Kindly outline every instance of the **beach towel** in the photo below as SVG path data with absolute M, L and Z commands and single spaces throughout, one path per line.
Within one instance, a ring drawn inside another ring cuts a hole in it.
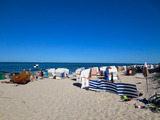
M 127 97 L 131 97 L 134 98 L 138 97 L 136 85 L 123 83 L 113 83 L 106 81 L 90 80 L 89 88 L 90 90 L 101 91 L 110 92 L 121 96 L 126 95 Z

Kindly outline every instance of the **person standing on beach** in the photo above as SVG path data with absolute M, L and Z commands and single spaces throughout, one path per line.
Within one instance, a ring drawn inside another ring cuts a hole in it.
M 109 73 L 109 68 L 107 66 L 105 73 L 105 80 L 109 80 L 109 75 L 113 72 Z
M 41 76 L 43 80 L 44 73 L 43 75 L 43 70 L 41 68 Z

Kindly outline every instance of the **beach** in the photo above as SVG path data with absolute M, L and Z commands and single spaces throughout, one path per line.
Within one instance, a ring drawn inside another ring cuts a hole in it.
M 36 0 L 1 0 L 0 5 L 1 16 L 0 23 L 0 49 L 1 53 L 0 62 L 0 120 L 160 120 L 160 34 L 160 0 L 139 0 L 135 1 L 125 0 L 116 0 L 112 1 L 108 0 Z
M 39 79 L 38 81 L 30 82 L 24 85 L 18 84 L 8 83 L 0 83 L 0 120 L 106 120 L 104 119 L 111 120 L 159 120 L 160 118 L 160 113 L 155 113 L 148 109 L 143 109 L 135 108 L 134 104 L 137 104 L 138 101 L 134 100 L 128 101 L 126 102 L 122 101 L 121 97 L 115 94 L 107 92 L 100 92 L 81 89 L 81 83 L 77 81 L 73 78 L 68 78 L 60 80 L 45 78 L 43 80 Z M 135 84 L 138 90 L 144 95 L 139 98 L 148 97 L 152 95 L 156 92 L 160 92 L 160 87 L 159 89 L 156 81 L 153 82 L 153 78 L 154 74 L 152 74 L 148 77 L 149 91 L 147 94 L 146 89 L 146 81 L 142 74 L 143 73 L 138 73 L 134 76 L 128 76 L 124 75 L 124 72 L 118 72 L 119 80 L 115 80 L 114 82 L 119 83 L 126 83 Z M 138 104 L 144 105 L 143 103 L 139 102 Z

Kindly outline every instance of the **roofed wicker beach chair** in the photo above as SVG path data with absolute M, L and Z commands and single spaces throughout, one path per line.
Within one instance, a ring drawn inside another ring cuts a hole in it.
M 56 72 L 56 79 L 62 79 L 62 73 L 60 72 Z
M 90 79 L 92 80 L 96 80 L 97 78 L 97 73 L 98 73 L 96 68 L 91 68 L 90 71 Z

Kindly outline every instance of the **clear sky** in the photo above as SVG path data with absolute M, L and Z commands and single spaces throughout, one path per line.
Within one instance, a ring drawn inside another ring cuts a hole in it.
M 152 63 L 160 63 L 160 0 L 0 0 L 0 49 L 1 53 L 0 62 L 81 62 L 126 63 L 141 63 L 145 62 Z

